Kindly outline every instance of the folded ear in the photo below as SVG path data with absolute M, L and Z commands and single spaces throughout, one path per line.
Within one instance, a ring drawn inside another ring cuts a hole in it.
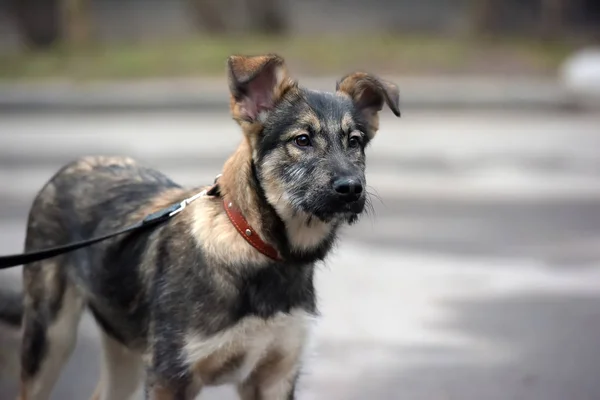
M 399 102 L 399 87 L 393 83 L 364 72 L 356 72 L 343 77 L 336 85 L 336 91 L 348 95 L 352 100 L 355 105 L 364 115 L 369 125 L 370 132 L 367 132 L 371 138 L 375 135 L 379 127 L 379 119 L 378 114 L 382 109 L 385 102 L 396 116 L 400 117 Z
M 228 75 L 231 98 L 231 107 L 234 118 L 240 121 L 254 122 L 258 120 L 274 107 L 288 89 L 297 84 L 288 75 L 284 60 L 276 54 L 268 54 L 259 56 L 253 56 L 233 55 L 228 58 Z

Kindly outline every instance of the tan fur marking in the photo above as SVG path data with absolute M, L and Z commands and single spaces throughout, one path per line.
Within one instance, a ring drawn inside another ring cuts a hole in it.
M 258 367 L 264 363 L 265 358 L 274 351 L 284 354 L 288 354 L 296 360 L 302 352 L 308 338 L 310 321 L 312 317 L 303 311 L 296 310 L 288 314 L 280 313 L 268 320 L 264 320 L 257 317 L 247 317 L 231 328 L 209 337 L 204 338 L 195 333 L 188 334 L 184 348 L 188 362 L 194 364 L 196 371 L 202 378 L 202 374 L 210 376 L 217 372 L 227 372 L 219 375 L 219 383 L 231 382 L 240 384 L 250 377 Z M 223 366 L 234 360 L 224 371 Z
M 264 384 L 271 385 L 282 377 L 282 375 L 286 375 L 289 370 L 293 369 L 296 359 L 297 353 L 284 353 L 276 349 L 266 355 L 251 376 L 251 379 L 262 385 Z
M 371 138 L 373 138 L 378 130 L 379 130 L 379 114 L 375 111 L 372 109 L 368 110 L 365 110 L 366 115 L 367 113 L 367 118 L 369 122 L 369 126 L 371 135 Z
M 220 357 L 216 355 L 211 356 L 197 363 L 193 368 L 195 374 L 199 377 L 203 384 L 210 385 L 217 385 L 231 375 L 242 366 L 245 356 L 242 352 L 241 354 L 234 354 L 227 358 Z
M 345 113 L 341 121 L 341 127 L 343 131 L 344 132 L 348 133 L 350 130 L 354 121 L 350 113 Z
M 316 147 L 320 148 L 324 148 L 327 144 L 327 140 L 322 136 L 317 136 L 313 138 L 313 140 L 316 145 Z
M 303 150 L 298 148 L 292 144 L 289 144 L 288 151 L 290 156 L 294 159 L 298 159 L 302 156 L 303 152 Z
M 309 215 L 302 212 L 298 212 L 293 216 L 289 215 L 291 213 L 288 207 L 280 207 L 283 211 L 284 215 L 289 214 L 286 222 L 286 230 L 291 243 L 296 249 L 305 250 L 313 249 L 323 242 L 323 241 L 331 232 L 333 225 L 313 218 L 309 220 Z
M 298 121 L 297 125 L 309 125 L 316 133 L 322 129 L 322 125 L 317 116 L 311 111 L 310 111 L 300 115 Z M 282 140 L 289 140 L 299 135 L 309 133 L 303 128 L 297 127 L 281 134 Z
M 185 190 L 176 188 L 163 191 L 160 196 L 149 199 L 149 202 L 144 206 L 139 208 L 136 212 L 131 214 L 130 221 L 136 222 L 144 218 L 150 214 L 156 212 L 173 204 L 178 203 L 204 189 L 200 188 L 192 190 Z
M 129 400 L 133 400 L 140 383 L 143 377 L 143 367 L 141 354 L 130 350 L 119 343 L 102 331 L 101 337 L 103 353 L 100 379 L 95 392 L 95 400 L 110 400 L 114 399 Z
M 227 265 L 248 263 L 261 264 L 267 262 L 268 258 L 259 252 L 243 238 L 231 223 L 224 210 L 222 200 L 218 199 L 205 198 L 196 200 L 189 208 L 192 216 L 191 231 L 197 242 L 204 250 L 207 256 L 212 258 L 216 262 Z M 250 145 L 245 138 L 236 151 L 225 164 L 219 183 L 221 194 L 226 198 L 234 202 L 244 217 L 257 233 L 262 236 L 263 227 L 261 217 L 255 205 L 257 201 L 255 191 L 249 186 L 250 162 Z
M 149 399 L 154 400 L 177 400 L 176 394 L 173 391 L 166 388 L 160 385 L 156 385 L 150 389 L 149 392 Z
M 78 162 L 66 168 L 64 172 L 68 174 L 71 173 L 84 171 L 85 172 L 91 172 L 97 167 L 116 166 L 120 166 L 135 165 L 136 163 L 134 159 L 128 157 L 114 156 L 86 156 L 81 158 Z
M 300 352 L 283 352 L 278 349 L 274 349 L 268 352 L 246 382 L 239 386 L 238 392 L 243 400 L 275 400 L 284 399 L 288 394 L 293 384 L 293 380 L 298 370 L 298 361 L 300 356 Z
M 48 350 L 35 376 L 22 380 L 21 394 L 27 393 L 27 397 L 33 399 L 45 399 L 50 396 L 53 386 L 60 376 L 63 367 L 67 361 L 75 346 L 76 340 L 76 332 L 80 317 L 84 307 L 84 302 L 81 296 L 73 284 L 68 284 L 65 288 L 62 298 L 63 305 L 52 321 L 48 324 L 46 332 L 46 338 L 48 345 Z
M 201 393 L 202 387 L 198 385 L 194 384 L 188 387 L 183 396 L 169 388 L 164 386 L 159 382 L 157 382 L 148 389 L 148 400 L 171 400 L 190 399 L 194 399 Z
M 227 265 L 262 264 L 268 260 L 263 254 L 259 252 L 241 237 L 239 233 L 233 226 L 224 212 L 222 202 L 218 200 L 208 199 L 199 199 L 196 204 L 192 209 L 193 216 L 191 226 L 191 232 L 197 243 L 204 251 L 206 255 L 212 262 Z
M 145 206 L 141 207 L 134 213 L 130 217 L 130 223 L 135 223 L 146 217 L 146 216 L 192 196 L 205 188 L 198 188 L 191 190 L 185 190 L 176 188 L 164 191 L 160 196 L 152 198 Z M 149 287 L 154 271 L 154 265 L 141 264 L 140 268 L 143 287 Z M 140 291 L 136 297 L 135 301 L 131 301 L 131 308 L 136 308 L 146 295 L 145 291 Z M 186 224 L 191 223 L 185 216 L 188 211 L 188 208 L 179 216 L 183 218 L 175 219 L 173 223 L 182 223 Z
M 311 110 L 307 112 L 302 114 L 299 118 L 298 122 L 301 124 L 305 124 L 310 126 L 316 131 L 320 131 L 322 128 L 321 123 L 316 114 Z

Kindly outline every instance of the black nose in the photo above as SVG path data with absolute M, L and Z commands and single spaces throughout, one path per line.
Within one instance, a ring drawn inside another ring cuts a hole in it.
M 363 188 L 360 180 L 353 178 L 337 178 L 333 183 L 333 187 L 336 192 L 343 197 L 344 200 L 349 201 L 353 201 L 357 200 L 362 192 Z

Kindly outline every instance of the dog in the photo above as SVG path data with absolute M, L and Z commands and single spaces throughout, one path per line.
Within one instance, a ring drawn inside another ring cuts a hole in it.
M 365 150 L 379 131 L 379 114 L 385 106 L 400 117 L 398 85 L 363 71 L 342 76 L 331 93 L 302 88 L 289 74 L 283 58 L 275 54 L 258 55 L 231 55 L 227 60 L 231 115 L 243 132 L 241 143 L 225 162 L 215 185 L 185 188 L 158 171 L 123 156 L 86 156 L 71 162 L 58 171 L 36 195 L 28 215 L 25 250 L 31 252 L 120 230 L 155 212 L 188 199 L 189 204 L 174 217 L 156 227 L 119 236 L 73 252 L 23 266 L 24 293 L 23 298 L 20 395 L 21 400 L 47 400 L 74 347 L 78 324 L 83 311 L 89 310 L 100 327 L 103 348 L 101 375 L 93 400 L 131 400 L 142 384 L 146 400 L 193 399 L 207 386 L 233 384 L 242 400 L 293 400 L 310 332 L 311 321 L 319 315 L 313 281 L 316 263 L 325 259 L 335 243 L 340 226 L 354 224 L 366 209 Z

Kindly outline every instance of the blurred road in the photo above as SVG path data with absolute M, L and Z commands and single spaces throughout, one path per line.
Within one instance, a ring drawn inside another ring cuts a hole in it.
M 317 275 L 322 314 L 316 330 L 314 349 L 305 367 L 298 398 L 303 400 L 414 399 L 507 400 L 594 400 L 600 398 L 600 179 L 600 115 L 484 112 L 413 112 L 398 120 L 387 116 L 381 122 L 382 129 L 368 152 L 368 178 L 376 213 L 346 231 L 336 252 Z M 238 130 L 226 114 L 174 113 L 130 114 L 1 115 L 0 129 L 0 255 L 21 251 L 27 209 L 34 193 L 64 162 L 84 154 L 129 154 L 165 171 L 184 184 L 210 183 L 240 138 Z M 94 323 L 87 316 L 80 328 L 78 346 L 62 376 L 53 399 L 87 399 L 96 383 L 100 359 Z M 6 372 L 0 381 L 0 400 L 14 398 L 15 378 Z M 14 355 L 16 341 L 0 332 L 0 359 Z M 20 269 L 0 274 L 0 286 L 19 286 Z M 200 399 L 233 399 L 230 389 L 220 388 L 206 391 Z

